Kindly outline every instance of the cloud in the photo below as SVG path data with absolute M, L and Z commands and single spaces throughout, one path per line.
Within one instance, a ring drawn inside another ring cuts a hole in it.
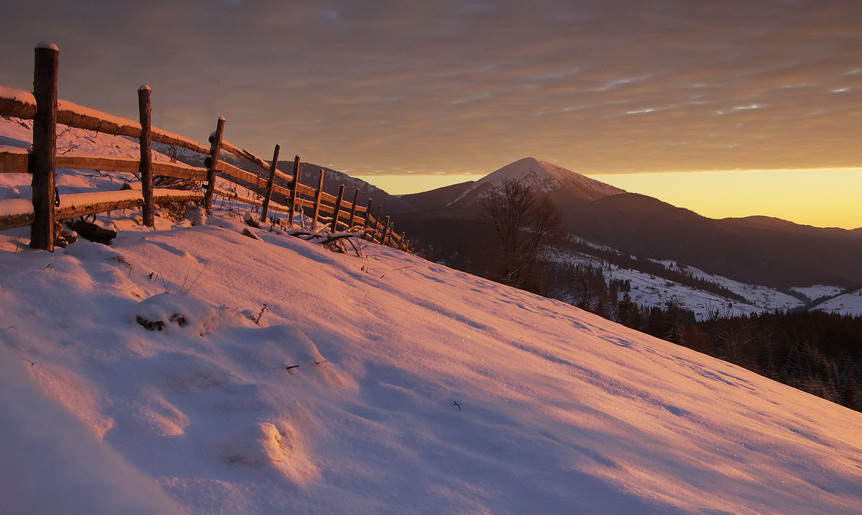
M 862 153 L 855 141 L 862 95 L 862 73 L 849 73 L 862 63 L 862 4 L 848 0 L 729 0 L 722 2 L 603 0 L 517 2 L 513 1 L 398 2 L 393 0 L 275 1 L 225 1 L 74 4 L 45 2 L 8 9 L 8 33 L 0 46 L 11 87 L 28 87 L 34 39 L 29 19 L 42 19 L 43 39 L 51 39 L 61 47 L 61 97 L 120 115 L 135 117 L 134 88 L 145 82 L 153 85 L 156 122 L 171 130 L 204 140 L 220 114 L 228 118 L 227 138 L 265 155 L 276 141 L 299 154 L 346 169 L 463 173 L 488 171 L 522 155 L 556 156 L 561 164 L 590 173 L 698 169 L 846 166 L 858 164 Z

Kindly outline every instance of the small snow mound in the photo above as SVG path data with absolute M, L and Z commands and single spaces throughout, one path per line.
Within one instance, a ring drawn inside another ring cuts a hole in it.
M 270 422 L 261 422 L 240 429 L 231 433 L 227 437 L 222 439 L 221 448 L 221 456 L 226 462 L 256 467 L 264 467 L 288 459 L 287 452 L 287 443 L 278 429 Z
M 183 217 L 190 222 L 192 226 L 206 225 L 207 221 L 207 217 L 205 209 L 199 206 L 191 206 L 186 209 Z
M 146 299 L 137 304 L 133 309 L 132 318 L 145 329 L 159 331 L 175 326 L 193 331 L 202 336 L 211 332 L 216 326 L 216 311 L 206 303 L 187 295 L 165 292 Z
M 317 347 L 312 340 L 307 337 L 304 333 L 295 327 L 287 326 L 280 326 L 279 330 L 283 345 L 287 348 L 293 357 L 298 363 L 317 364 L 321 364 L 327 361 L 319 351 Z
M 298 380 L 309 376 L 326 386 L 344 387 L 350 383 L 333 363 L 329 362 L 318 349 L 314 342 L 300 330 L 288 325 L 275 325 L 264 328 L 253 327 L 233 329 L 229 336 L 232 341 L 225 349 L 237 363 L 242 363 L 245 368 L 259 378 L 274 376 L 281 377 L 288 374 Z
M 147 402 L 134 405 L 132 416 L 136 430 L 160 436 L 178 436 L 184 434 L 186 428 L 190 423 L 188 416 L 166 400 L 160 397 L 154 397 Z
M 124 261 L 121 254 L 116 250 L 103 244 L 81 239 L 75 243 L 70 245 L 65 248 L 65 254 L 72 256 L 83 262 L 94 262 L 112 260 L 120 262 Z
M 241 234 L 250 238 L 257 240 L 262 241 L 262 238 L 247 228 L 244 228 Z
M 261 221 L 259 216 L 256 212 L 248 211 L 243 216 L 243 221 L 248 225 L 256 228 L 260 228 L 260 223 Z
M 264 421 L 244 426 L 223 436 L 216 441 L 216 448 L 219 459 L 230 464 L 255 468 L 273 468 L 286 478 L 303 483 L 319 477 L 319 470 L 314 464 L 310 456 L 305 451 L 289 423 Z

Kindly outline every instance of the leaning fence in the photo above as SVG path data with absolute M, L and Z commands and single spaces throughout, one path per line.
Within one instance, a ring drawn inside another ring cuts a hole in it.
M 409 245 L 405 235 L 396 233 L 390 216 L 382 217 L 382 206 L 372 215 L 372 204 L 358 205 L 359 189 L 347 200 L 343 184 L 337 196 L 324 192 L 325 170 L 320 170 L 316 188 L 302 184 L 299 155 L 294 158 L 292 176 L 278 169 L 280 146 L 276 145 L 270 162 L 224 140 L 225 119 L 220 117 L 207 146 L 151 125 L 150 87 L 142 86 L 138 91 L 139 122 L 126 119 L 57 99 L 59 51 L 55 45 L 39 44 L 35 50 L 34 88 L 31 92 L 0 86 L 0 116 L 33 119 L 32 144 L 30 150 L 14 149 L 0 150 L 0 173 L 32 173 L 32 199 L 0 199 L 0 229 L 31 226 L 30 245 L 34 248 L 53 250 L 55 225 L 59 220 L 135 207 L 142 208 L 142 224 L 153 227 L 155 206 L 180 201 L 198 201 L 211 213 L 214 196 L 224 197 L 260 210 L 260 219 L 266 221 L 276 213 L 282 213 L 288 226 L 293 226 L 297 215 L 310 219 L 311 227 L 316 228 L 323 224 L 332 233 L 351 229 L 368 240 L 406 250 Z M 57 124 L 140 140 L 140 159 L 92 156 L 57 155 Z M 54 180 L 55 168 L 64 168 L 137 173 L 141 180 L 141 189 L 57 195 Z M 152 142 L 186 149 L 206 156 L 203 168 L 176 162 L 167 163 L 153 160 Z M 154 176 L 194 181 L 201 186 L 193 190 L 154 187 Z M 254 173 L 226 161 L 223 151 L 245 161 Z M 216 177 L 240 187 L 241 193 L 218 187 Z

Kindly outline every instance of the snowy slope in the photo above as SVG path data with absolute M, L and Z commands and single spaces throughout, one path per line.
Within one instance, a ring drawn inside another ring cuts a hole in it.
M 157 216 L 157 231 L 136 225 L 137 212 L 131 210 L 98 218 L 121 232 L 112 248 L 82 241 L 50 254 L 28 249 L 25 230 L 0 231 L 0 513 L 655 513 L 678 512 L 787 513 L 859 513 L 862 502 L 862 415 L 725 363 L 621 327 L 567 305 L 496 284 L 386 248 L 367 246 L 364 257 L 341 255 L 276 232 L 256 231 L 261 241 L 242 236 L 240 220 L 224 212 L 201 226 Z M 78 190 L 114 188 L 120 180 L 96 172 L 60 170 L 58 184 Z M 93 142 L 92 153 L 131 152 L 128 139 Z M 19 174 L 3 175 L 5 196 L 24 190 Z M 87 135 L 68 135 L 73 143 Z
M 812 310 L 819 310 L 831 313 L 853 316 L 862 316 L 862 289 L 835 296 L 813 307 Z
M 631 286 L 630 296 L 632 301 L 643 307 L 665 307 L 667 302 L 672 300 L 682 307 L 693 312 L 700 321 L 716 315 L 725 316 L 741 316 L 778 310 L 782 311 L 795 309 L 803 306 L 803 302 L 792 296 L 772 288 L 756 285 L 745 284 L 720 276 L 709 274 L 693 267 L 684 266 L 680 269 L 674 261 L 655 261 L 667 268 L 689 273 L 693 276 L 715 283 L 744 298 L 746 302 L 742 302 L 656 275 L 629 268 L 622 267 L 585 253 L 558 250 L 547 254 L 545 258 L 552 262 L 600 268 L 606 280 L 628 281 Z M 821 291 L 829 287 L 799 288 L 804 291 Z
M 45 471 L 44 463 L 69 451 L 67 439 L 45 439 L 28 460 L 2 460 L 1 478 L 26 478 L 40 498 L 23 499 L 0 480 L 0 502 L 43 502 L 72 482 L 85 491 L 103 491 L 105 481 L 118 478 L 132 492 L 140 476 L 113 472 L 132 466 L 155 481 L 162 491 L 191 513 L 443 513 L 466 512 L 521 513 L 641 513 L 675 511 L 854 513 L 862 504 L 862 415 L 716 360 L 627 329 L 564 304 L 492 283 L 387 248 L 367 247 L 366 258 L 336 254 L 284 235 L 260 231 L 263 242 L 240 236 L 238 220 L 215 217 L 210 225 L 164 231 L 126 230 L 112 248 L 81 242 L 53 254 L 31 251 L 8 233 L 0 261 L 0 292 L 5 355 L 12 354 L 35 386 L 78 418 L 109 455 L 116 452 L 125 463 L 97 460 L 103 472 L 85 480 L 75 475 L 74 461 Z M 11 449 L 40 411 L 37 406 L 5 419 L 3 441 Z M 165 322 L 164 331 L 146 331 L 135 318 Z M 47 434 L 65 427 L 50 418 L 35 422 Z M 29 389 L 22 377 L 11 386 Z
M 801 307 L 803 303 L 800 299 L 776 289 L 763 286 L 743 283 L 724 277 L 707 273 L 697 268 L 683 265 L 682 270 L 689 272 L 696 277 L 714 282 L 746 299 L 747 304 L 756 308 L 751 312 L 778 311 L 790 310 Z M 819 287 L 814 286 L 810 287 L 792 288 L 803 295 L 807 292 L 817 291 Z
M 820 285 L 815 285 L 808 287 L 796 287 L 791 289 L 805 296 L 810 300 L 814 300 L 826 297 L 831 297 L 839 295 L 844 292 L 844 288 L 834 286 Z

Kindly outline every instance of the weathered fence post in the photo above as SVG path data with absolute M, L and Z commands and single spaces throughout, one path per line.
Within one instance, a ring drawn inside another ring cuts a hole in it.
M 289 203 L 289 218 L 288 223 L 289 227 L 293 227 L 294 214 L 297 198 L 301 175 L 300 156 L 296 154 L 294 161 L 294 179 L 291 190 L 291 195 Z
M 316 192 L 313 216 L 311 229 L 313 232 L 316 228 L 320 210 L 323 192 L 323 189 L 325 177 L 325 170 L 321 168 L 319 176 L 319 183 L 318 188 Z
M 269 206 L 271 199 L 274 182 L 280 149 L 280 145 L 276 144 L 275 147 L 272 161 L 270 167 L 270 174 L 267 182 L 264 200 L 263 201 L 261 215 L 261 222 L 266 224 Z
M 32 199 L 35 217 L 31 227 L 31 237 L 30 244 L 31 248 L 53 251 L 54 244 L 55 204 L 55 189 L 54 168 L 56 149 L 56 119 L 57 105 L 58 59 L 59 50 L 56 45 L 45 43 L 38 43 L 35 49 L 34 94 L 37 108 L 33 125 L 33 149 L 30 158 L 32 178 Z
M 368 201 L 368 205 L 365 209 L 365 223 L 361 226 L 364 233 L 362 236 L 362 239 L 366 239 L 370 241 L 375 238 L 368 233 L 368 226 L 371 225 L 371 198 L 369 197 Z
M 378 238 L 382 244 L 382 239 L 377 235 L 380 233 L 379 229 L 382 228 L 382 224 L 380 223 L 380 219 L 382 214 L 382 210 L 383 206 L 382 207 L 382 203 L 378 208 L 376 216 L 374 218 L 374 229 L 372 233 L 371 241 L 373 242 L 374 238 Z
M 341 211 L 341 204 L 343 197 L 345 186 L 342 184 L 340 187 L 336 202 L 333 218 L 331 226 L 331 232 L 334 233 L 338 231 L 338 221 Z
M 211 215 L 212 209 L 212 201 L 214 192 L 216 171 L 218 166 L 220 152 L 224 129 L 225 118 L 219 116 L 215 133 L 210 138 L 211 148 L 210 155 L 205 162 L 207 169 L 207 185 L 204 202 L 204 206 L 207 213 Z
M 349 222 L 349 228 L 352 228 L 354 226 L 354 222 L 357 209 L 357 204 L 359 192 L 359 188 L 356 188 L 351 207 Z
M 140 151 L 140 161 L 139 172 L 141 177 L 143 202 L 142 214 L 144 226 L 154 227 L 153 177 L 152 172 L 151 137 L 151 88 L 147 85 L 141 85 L 138 90 L 138 98 L 141 133 L 139 141 Z
M 382 237 L 381 238 L 381 244 L 385 246 L 387 245 L 387 238 L 389 237 L 390 227 L 391 221 L 390 216 L 387 215 L 386 219 L 385 226 Z

